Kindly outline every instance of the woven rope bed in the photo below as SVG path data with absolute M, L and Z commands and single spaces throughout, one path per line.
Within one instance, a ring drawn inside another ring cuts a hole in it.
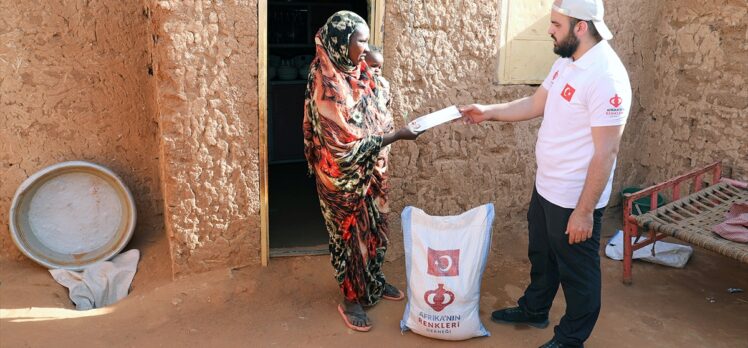
M 728 183 L 722 182 L 672 202 L 654 210 L 635 217 L 637 224 L 641 227 L 665 234 L 743 262 L 748 264 L 748 244 L 730 241 L 721 237 L 712 231 L 712 227 L 724 221 L 726 213 L 734 202 L 748 201 L 748 190 L 735 187 Z
M 632 193 L 624 193 L 623 211 L 624 225 L 624 238 L 623 283 L 632 284 L 633 252 L 668 237 L 673 237 L 737 260 L 748 264 L 748 243 L 740 243 L 724 239 L 712 231 L 714 226 L 724 222 L 726 213 L 735 202 L 748 201 L 748 189 L 739 187 L 742 183 L 722 177 L 722 163 L 718 161 L 713 163 Z M 634 202 L 648 199 L 653 210 L 642 213 Z M 672 202 L 658 207 L 660 193 L 671 192 Z M 684 190 L 691 193 L 686 196 L 680 195 Z M 648 238 L 640 240 L 641 236 L 647 234 Z M 640 214 L 634 214 L 635 207 Z

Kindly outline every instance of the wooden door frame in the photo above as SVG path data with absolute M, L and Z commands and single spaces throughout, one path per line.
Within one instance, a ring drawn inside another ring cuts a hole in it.
M 268 104 L 267 95 L 267 57 L 268 53 L 267 40 L 267 16 L 268 0 L 258 0 L 258 74 L 259 136 L 259 160 L 260 202 L 260 230 L 261 262 L 262 266 L 267 266 L 269 262 L 269 198 L 268 175 L 268 145 L 267 108 Z M 381 47 L 383 45 L 385 0 L 367 0 L 369 4 L 369 16 L 368 21 L 372 29 L 370 35 L 370 42 Z

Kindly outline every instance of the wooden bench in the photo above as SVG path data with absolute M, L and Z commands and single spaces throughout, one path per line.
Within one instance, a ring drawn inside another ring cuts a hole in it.
M 632 281 L 632 257 L 634 251 L 667 237 L 673 237 L 735 259 L 748 264 L 748 244 L 734 242 L 721 237 L 712 231 L 713 226 L 724 221 L 726 213 L 735 202 L 748 200 L 748 189 L 739 188 L 727 182 L 721 182 L 722 165 L 720 161 L 630 194 L 624 194 L 624 247 L 623 282 L 629 285 Z M 634 201 L 646 197 L 650 197 L 650 211 L 634 215 Z M 657 194 L 665 193 L 671 189 L 672 202 L 657 208 Z M 639 239 L 642 233 L 648 233 L 648 238 L 640 243 Z M 689 195 L 681 197 L 683 189 L 692 191 Z M 704 180 L 709 174 L 711 181 L 707 183 Z

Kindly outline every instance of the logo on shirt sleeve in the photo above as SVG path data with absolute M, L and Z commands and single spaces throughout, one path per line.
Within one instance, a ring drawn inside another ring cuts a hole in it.
M 615 96 L 611 98 L 610 99 L 609 101 L 612 106 L 616 108 L 617 108 L 621 105 L 622 101 L 622 97 L 621 99 L 616 93 Z
M 619 116 L 623 114 L 624 110 L 621 106 L 623 102 L 623 99 L 616 94 L 611 98 L 609 99 L 609 103 L 614 107 L 612 108 L 608 108 L 606 112 L 606 115 L 611 116 Z
M 575 92 L 575 89 L 567 83 L 563 89 L 561 93 L 561 96 L 566 100 L 569 102 L 570 102 Z
M 558 74 L 558 70 L 557 72 L 556 70 L 552 77 L 552 80 L 555 80 L 558 76 L 559 72 Z

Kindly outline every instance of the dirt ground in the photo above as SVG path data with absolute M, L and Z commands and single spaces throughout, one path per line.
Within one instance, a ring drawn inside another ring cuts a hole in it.
M 345 328 L 335 309 L 339 296 L 327 256 L 280 258 L 272 259 L 268 267 L 218 271 L 171 281 L 168 267 L 153 254 L 166 252 L 166 241 L 142 241 L 142 259 L 129 296 L 111 307 L 82 312 L 75 311 L 65 289 L 54 281 L 46 270 L 27 260 L 0 263 L 0 347 L 38 347 L 42 346 L 111 347 L 264 347 L 280 346 L 336 347 L 341 346 L 380 347 L 384 344 L 410 347 L 433 346 L 454 346 L 453 342 L 439 341 L 400 331 L 398 325 L 406 303 L 385 301 L 368 311 L 375 325 L 370 333 L 357 333 Z M 640 262 L 634 264 L 634 285 L 626 286 L 620 282 L 621 263 L 603 257 L 603 310 L 587 347 L 748 347 L 748 293 L 728 294 L 727 287 L 748 289 L 748 266 L 697 247 L 686 269 L 676 269 Z M 482 285 L 481 316 L 492 337 L 472 339 L 458 344 L 467 347 L 537 347 L 552 336 L 552 325 L 544 330 L 495 324 L 489 320 L 491 310 L 514 304 L 528 282 L 529 264 L 525 255 L 526 239 L 504 243 L 491 254 Z M 386 263 L 385 270 L 389 280 L 404 288 L 404 259 Z M 551 313 L 551 323 L 557 323 L 564 310 L 563 296 L 560 291 Z M 616 216 L 609 216 L 603 231 L 604 242 L 620 224 Z

